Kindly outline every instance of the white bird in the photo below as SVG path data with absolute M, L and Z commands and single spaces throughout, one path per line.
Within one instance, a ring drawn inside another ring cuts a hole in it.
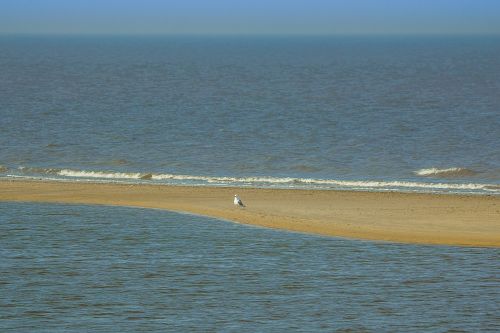
M 234 205 L 242 207 L 246 207 L 245 206 L 242 201 L 237 194 L 235 194 L 234 199 Z

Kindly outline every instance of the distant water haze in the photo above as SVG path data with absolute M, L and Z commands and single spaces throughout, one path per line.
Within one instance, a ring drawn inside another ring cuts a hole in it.
M 98 37 L 2 36 L 0 40 L 0 143 L 0 176 L 113 181 L 142 181 L 163 183 L 330 188 L 381 190 L 468 192 L 494 194 L 500 193 L 500 56 L 500 38 L 491 36 L 442 37 Z
M 336 0 L 309 0 L 305 1 L 275 0 L 234 0 L 171 0 L 165 1 L 145 0 L 114 0 L 102 1 L 96 0 L 74 1 L 57 0 L 43 1 L 2 0 L 2 11 L 0 11 L 0 33 L 77 34 L 229 34 L 237 35 L 247 34 L 300 34 L 304 35 L 361 34 L 500 34 L 500 3 L 495 0 L 425 0 L 411 1 L 389 0 L 358 0 L 354 1 Z

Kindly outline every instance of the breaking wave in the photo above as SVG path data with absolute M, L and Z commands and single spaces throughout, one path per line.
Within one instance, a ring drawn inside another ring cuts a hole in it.
M 291 188 L 324 189 L 390 191 L 444 192 L 477 193 L 489 193 L 500 194 L 500 184 L 459 183 L 403 181 L 348 180 L 304 178 L 259 176 L 253 177 L 236 177 L 189 175 L 161 173 L 120 172 L 110 171 L 95 171 L 51 168 L 31 168 L 21 167 L 19 169 L 23 175 L 46 174 L 52 175 L 59 179 L 93 180 L 124 182 L 153 182 L 161 184 L 180 185 L 191 185 L 200 186 L 204 185 L 227 186 L 268 187 Z M 440 169 L 444 172 L 456 172 L 457 167 L 452 169 Z M 426 169 L 426 171 L 422 170 L 420 175 L 424 176 L 433 169 Z
M 442 169 L 436 168 L 421 169 L 414 172 L 416 175 L 424 177 L 465 177 L 474 175 L 479 173 L 471 169 L 456 167 L 446 168 Z
M 63 176 L 69 177 L 86 178 L 94 178 L 117 179 L 140 179 L 142 174 L 140 173 L 131 173 L 111 172 L 89 171 L 82 171 L 76 170 L 63 169 L 54 173 Z

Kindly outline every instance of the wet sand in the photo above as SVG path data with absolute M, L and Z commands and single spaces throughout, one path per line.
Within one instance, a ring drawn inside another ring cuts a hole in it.
M 229 220 L 240 223 L 314 234 L 360 239 L 423 244 L 500 247 L 500 196 L 446 195 L 442 194 L 384 193 L 367 192 L 239 188 L 112 184 L 68 182 L 0 180 L 0 201 L 40 202 L 107 205 L 152 208 L 191 213 Z M 233 197 L 237 192 L 248 207 L 240 208 L 233 205 Z

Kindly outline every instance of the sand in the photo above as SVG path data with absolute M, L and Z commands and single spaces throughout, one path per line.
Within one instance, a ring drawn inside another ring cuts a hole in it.
M 0 201 L 11 201 L 107 205 L 152 208 L 191 213 L 229 220 L 240 223 L 299 232 L 358 239 L 408 243 L 490 247 L 500 247 L 500 196 L 492 196 L 398 193 L 394 192 L 386 193 L 342 191 L 300 190 L 181 186 L 110 184 L 79 182 L 0 180 Z M 237 192 L 248 207 L 240 208 L 233 205 L 233 197 Z

